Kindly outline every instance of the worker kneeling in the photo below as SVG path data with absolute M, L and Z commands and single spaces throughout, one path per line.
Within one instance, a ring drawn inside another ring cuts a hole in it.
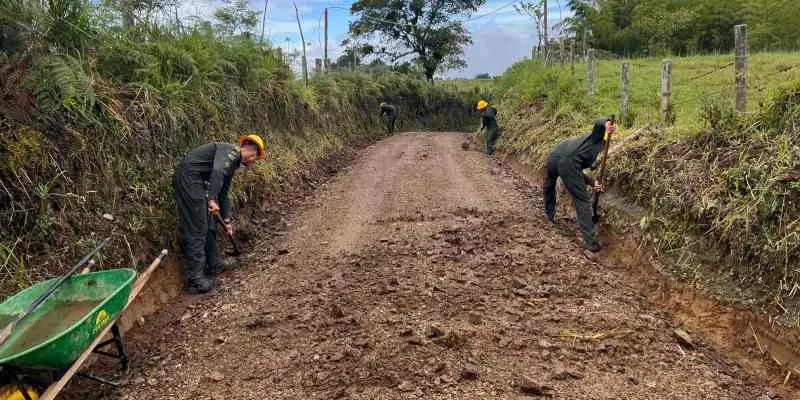
M 548 158 L 545 165 L 546 173 L 544 183 L 544 193 L 545 213 L 551 222 L 555 221 L 556 199 L 556 181 L 560 176 L 562 181 L 571 195 L 576 212 L 578 224 L 583 234 L 585 248 L 596 253 L 602 247 L 597 239 L 590 204 L 590 197 L 586 189 L 587 185 L 592 187 L 594 192 L 603 192 L 602 184 L 590 176 L 584 174 L 582 170 L 592 167 L 598 156 L 610 137 L 615 131 L 615 126 L 613 122 L 607 119 L 599 119 L 595 124 L 591 133 L 587 135 L 571 138 L 557 145 Z
M 228 196 L 235 171 L 242 165 L 249 166 L 265 158 L 263 140 L 257 135 L 240 136 L 239 145 L 223 143 L 210 143 L 200 146 L 189 152 L 177 167 L 173 180 L 173 185 L 182 233 L 182 246 L 186 265 L 187 287 L 190 292 L 206 293 L 215 287 L 216 274 L 234 265 L 235 261 L 222 259 L 217 248 L 215 214 L 221 213 L 228 234 L 233 235 L 234 227 L 231 217 L 231 209 Z

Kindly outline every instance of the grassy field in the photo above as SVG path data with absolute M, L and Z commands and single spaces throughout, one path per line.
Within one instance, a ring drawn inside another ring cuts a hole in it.
M 734 54 L 713 56 L 672 57 L 672 106 L 676 118 L 674 126 L 678 131 L 691 130 L 704 126 L 701 116 L 703 105 L 713 103 L 733 105 L 734 97 Z M 787 81 L 800 80 L 800 53 L 762 53 L 751 55 L 748 61 L 748 111 L 754 112 L 767 100 L 772 89 Z M 662 58 L 630 59 L 629 80 L 629 108 L 635 127 L 660 119 L 659 113 Z M 621 68 L 622 60 L 598 60 L 597 65 L 596 95 L 588 101 L 590 110 L 600 114 L 620 114 Z M 536 97 L 541 87 L 538 77 L 524 76 L 528 74 L 561 76 L 563 80 L 571 76 L 568 63 L 562 72 L 557 65 L 546 67 L 537 65 L 527 73 L 511 69 L 510 73 L 500 79 L 505 85 L 505 92 L 515 92 L 524 97 Z M 587 66 L 584 62 L 575 65 L 577 93 L 588 93 Z

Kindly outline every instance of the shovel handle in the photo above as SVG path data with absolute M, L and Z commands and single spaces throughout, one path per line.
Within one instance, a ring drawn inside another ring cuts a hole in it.
M 601 165 L 600 175 L 598 180 L 602 184 L 604 180 L 604 176 L 606 167 L 606 163 L 610 146 L 611 136 L 610 136 L 605 144 L 604 153 Z M 600 192 L 595 192 L 593 203 L 593 222 L 596 223 L 599 221 L 599 216 L 598 211 Z M 612 114 L 610 121 L 613 126 L 615 123 L 615 115 Z
M 229 239 L 233 247 L 235 254 L 236 255 L 240 254 L 239 246 L 238 245 L 234 237 L 226 231 L 226 235 Z M 214 214 L 217 220 L 222 226 L 224 229 L 226 224 L 219 213 Z

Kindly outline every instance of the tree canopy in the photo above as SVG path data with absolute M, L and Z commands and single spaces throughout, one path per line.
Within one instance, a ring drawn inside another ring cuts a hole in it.
M 623 55 L 663 54 L 667 53 L 680 54 L 699 53 L 715 51 L 730 51 L 733 47 L 733 25 L 748 23 L 750 47 L 755 50 L 783 50 L 800 48 L 800 8 L 795 0 L 599 0 L 591 2 L 584 0 L 570 0 L 566 3 L 574 15 L 567 20 L 568 29 L 581 40 L 585 31 L 589 32 L 591 46 Z
M 471 43 L 471 36 L 464 26 L 463 19 L 469 16 L 485 3 L 485 0 L 358 0 L 351 6 L 351 12 L 357 19 L 349 25 L 351 37 L 355 39 L 366 39 L 367 44 L 362 46 L 361 54 L 373 54 L 392 64 L 409 56 L 414 62 L 420 65 L 427 79 L 432 81 L 435 74 L 450 69 L 461 68 L 466 65 L 463 58 L 464 46 Z

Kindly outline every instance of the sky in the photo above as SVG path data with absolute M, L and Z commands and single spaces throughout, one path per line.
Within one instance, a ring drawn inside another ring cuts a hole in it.
M 465 69 L 448 71 L 440 75 L 445 78 L 470 78 L 482 73 L 499 75 L 514 63 L 530 56 L 532 47 L 536 44 L 536 30 L 533 20 L 516 12 L 510 0 L 490 0 L 480 8 L 466 25 L 472 36 L 473 43 L 465 48 L 465 59 L 468 65 Z M 324 29 L 322 16 L 325 8 L 329 8 L 329 58 L 335 60 L 342 52 L 341 42 L 347 37 L 348 24 L 352 19 L 349 10 L 352 0 L 296 0 L 307 46 L 309 69 L 313 68 L 314 58 L 321 58 L 323 53 Z M 265 37 L 275 46 L 292 51 L 302 48 L 295 13 L 291 0 L 267 0 Z M 179 11 L 182 17 L 198 16 L 205 19 L 212 19 L 213 10 L 221 5 L 220 0 L 183 0 Z M 550 0 L 548 21 L 551 27 L 561 19 L 558 0 Z M 250 7 L 260 12 L 264 11 L 264 2 L 250 0 Z M 261 20 L 255 34 L 261 34 Z M 565 10 L 563 17 L 568 16 Z

